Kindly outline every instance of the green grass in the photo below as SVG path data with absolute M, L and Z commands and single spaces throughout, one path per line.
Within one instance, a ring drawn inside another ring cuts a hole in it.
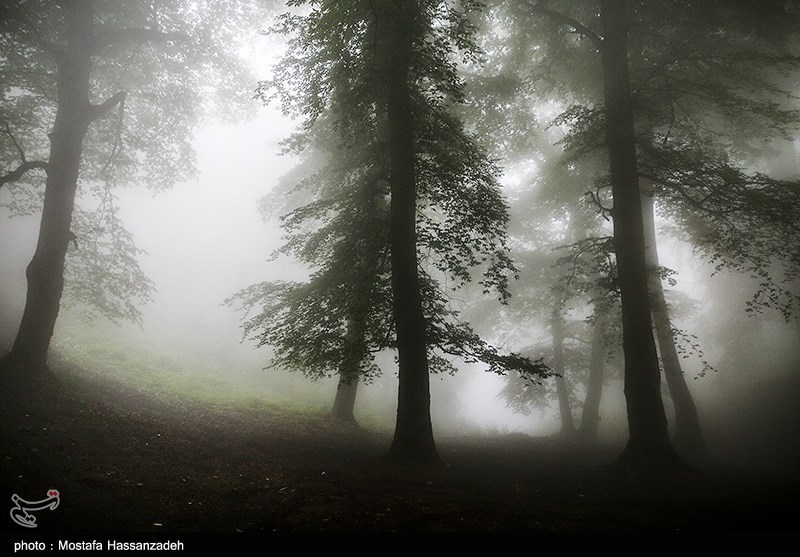
M 222 369 L 192 354 L 128 338 L 122 329 L 106 324 L 90 324 L 67 317 L 61 319 L 53 339 L 51 360 L 59 367 L 69 368 L 74 374 L 95 380 L 111 381 L 132 390 L 145 392 L 158 398 L 196 401 L 215 405 L 234 406 L 248 409 L 318 416 L 328 411 L 320 405 L 293 399 L 288 395 L 247 380 L 230 369 Z

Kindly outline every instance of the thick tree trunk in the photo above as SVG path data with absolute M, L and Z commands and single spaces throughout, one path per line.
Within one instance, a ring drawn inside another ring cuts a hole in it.
M 682 370 L 672 331 L 672 327 L 659 270 L 659 264 L 656 238 L 653 199 L 646 191 L 642 196 L 642 208 L 644 223 L 646 254 L 648 269 L 648 284 L 651 297 L 653 318 L 662 366 L 675 411 L 675 445 L 678 451 L 688 458 L 705 459 L 705 447 L 696 407 Z
M 574 438 L 575 428 L 568 389 L 564 376 L 565 370 L 564 344 L 565 336 L 563 318 L 560 311 L 562 303 L 559 303 L 554 309 L 551 318 L 551 329 L 553 356 L 553 370 L 556 374 L 556 386 L 561 422 L 561 429 L 559 434 L 566 439 Z
M 604 315 L 597 315 L 595 320 L 590 349 L 590 359 L 589 374 L 586 397 L 583 404 L 579 433 L 580 438 L 586 441 L 596 441 L 597 433 L 600 419 L 599 410 L 604 382 L 605 362 L 607 351 L 604 337 L 608 318 Z
M 601 51 L 604 79 L 604 96 L 606 115 L 606 138 L 610 160 L 610 172 L 614 205 L 613 211 L 614 241 L 622 303 L 623 335 L 623 348 L 625 360 L 625 392 L 630 439 L 620 459 L 627 464 L 642 467 L 668 466 L 678 459 L 669 439 L 666 417 L 660 391 L 660 373 L 651 323 L 651 314 L 644 246 L 644 237 L 635 140 L 633 110 L 627 54 L 627 26 L 624 0 L 601 0 L 604 39 Z
M 34 255 L 26 271 L 28 285 L 26 303 L 18 334 L 6 361 L 26 371 L 46 370 L 47 354 L 58 314 L 63 287 L 65 258 L 70 238 L 70 230 L 78 179 L 83 139 L 92 120 L 89 93 L 91 65 L 92 5 L 90 1 L 63 2 L 66 26 L 66 48 L 57 54 L 57 79 L 58 105 L 54 127 L 50 135 L 51 147 L 42 216 L 38 240 Z
M 387 94 L 387 121 L 389 134 L 391 206 L 390 218 L 391 279 L 393 298 L 393 312 L 396 330 L 399 367 L 398 405 L 395 433 L 389 453 L 391 461 L 417 464 L 431 464 L 439 461 L 433 435 L 430 410 L 430 390 L 426 338 L 426 323 L 423 312 L 418 269 L 416 231 L 416 191 L 414 133 L 414 123 L 409 84 L 411 59 L 416 21 L 416 1 L 385 2 L 381 55 Z

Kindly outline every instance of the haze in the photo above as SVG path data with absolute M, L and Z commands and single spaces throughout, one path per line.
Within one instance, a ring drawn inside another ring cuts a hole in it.
M 83 491 L 110 514 L 97 529 L 129 532 L 246 531 L 600 530 L 669 528 L 791 530 L 782 507 L 798 489 L 800 403 L 799 206 L 800 184 L 800 61 L 796 2 L 764 2 L 765 8 L 677 3 L 519 1 L 492 0 L 482 10 L 446 0 L 355 2 L 351 11 L 312 2 L 289 8 L 298 20 L 279 20 L 284 3 L 165 2 L 147 10 L 100 2 L 12 2 L 2 10 L 0 130 L 0 349 L 4 382 L 5 490 L 34 501 L 51 487 L 59 488 L 64 508 L 37 514 L 43 530 L 78 530 L 89 509 L 68 510 Z M 43 199 L 70 186 L 59 160 L 55 117 L 88 113 L 85 135 L 64 136 L 65 154 L 78 136 L 82 149 L 73 203 L 39 243 Z M 78 54 L 57 67 L 50 51 L 81 52 L 80 26 L 95 33 L 87 95 L 93 109 L 70 105 L 67 64 L 81 64 Z M 694 511 L 616 511 L 603 523 L 603 506 L 628 492 L 686 510 L 694 503 L 662 490 L 663 481 L 698 493 Z M 170 496 L 142 498 L 125 514 L 103 499 L 112 484 L 154 486 Z M 591 500 L 562 522 L 540 518 L 586 492 Z M 64 292 L 54 286 L 31 303 L 31 284 L 49 284 L 64 276 Z M 402 195 L 415 241 L 403 250 Z M 136 39 L 110 38 L 108 31 L 142 27 Z M 57 314 L 52 339 L 46 331 L 50 299 Z M 35 252 L 43 272 L 25 278 Z M 187 478 L 197 497 L 178 496 Z M 717 35 L 692 21 L 700 13 Z M 263 32 L 283 21 L 286 34 Z M 631 152 L 633 175 L 620 171 Z M 609 462 L 623 471 L 609 480 Z M 43 165 L 13 174 L 32 160 Z

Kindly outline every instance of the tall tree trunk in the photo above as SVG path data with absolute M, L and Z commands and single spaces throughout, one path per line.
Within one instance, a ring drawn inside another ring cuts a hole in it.
M 613 203 L 614 242 L 622 302 L 623 348 L 625 360 L 625 392 L 630 440 L 620 458 L 624 463 L 645 468 L 655 465 L 669 465 L 678 458 L 669 440 L 666 416 L 660 390 L 660 373 L 651 324 L 651 311 L 648 290 L 641 202 L 635 141 L 633 109 L 628 62 L 626 9 L 624 0 L 600 0 L 604 34 L 603 46 L 601 50 L 604 80 L 604 96 L 606 115 L 606 140 L 609 152 Z
M 556 385 L 561 422 L 561 426 L 560 435 L 566 439 L 574 438 L 575 428 L 567 385 L 564 377 L 565 369 L 564 345 L 565 335 L 563 318 L 561 314 L 561 305 L 560 301 L 554 308 L 551 317 L 551 330 L 553 354 L 553 370 L 556 374 Z
M 389 134 L 391 206 L 390 218 L 391 279 L 393 298 L 393 312 L 396 330 L 399 368 L 398 406 L 395 433 L 389 453 L 390 461 L 419 464 L 431 464 L 439 461 L 433 435 L 430 408 L 430 384 L 426 340 L 426 323 L 423 311 L 418 268 L 416 229 L 416 178 L 415 173 L 414 122 L 409 83 L 411 61 L 418 7 L 415 0 L 400 2 L 383 2 L 385 6 L 380 58 L 382 62 L 387 94 L 387 121 Z
M 698 414 L 693 398 L 684 377 L 674 339 L 671 322 L 660 275 L 655 226 L 654 209 L 652 196 L 647 192 L 643 192 L 642 199 L 647 263 L 648 267 L 648 284 L 651 297 L 652 311 L 659 351 L 664 374 L 675 410 L 675 443 L 677 450 L 687 457 L 701 459 L 705 457 L 705 446 L 700 426 Z
M 65 19 L 66 37 L 66 48 L 56 54 L 58 105 L 54 126 L 50 136 L 51 143 L 48 173 L 40 229 L 35 253 L 26 271 L 28 285 L 26 302 L 18 334 L 7 360 L 27 371 L 46 370 L 46 359 L 58 314 L 63 287 L 65 258 L 70 238 L 70 230 L 78 179 L 83 139 L 92 120 L 92 108 L 89 99 L 93 7 L 91 0 L 62 2 Z
M 579 437 L 587 441 L 595 441 L 600 420 L 599 411 L 604 381 L 605 363 L 607 352 L 604 336 L 607 324 L 607 316 L 602 315 L 596 315 L 590 349 L 590 357 L 589 374 L 586 397 L 583 404 L 579 433 Z

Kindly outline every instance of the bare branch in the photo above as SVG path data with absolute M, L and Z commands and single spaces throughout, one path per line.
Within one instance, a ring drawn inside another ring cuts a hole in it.
M 8 122 L 4 120 L 4 130 L 6 134 L 10 139 L 16 149 L 20 159 L 24 164 L 27 160 L 24 151 L 16 139 L 11 130 Z
M 99 118 L 119 104 L 122 103 L 127 96 L 127 91 L 120 91 L 102 103 L 95 105 L 91 105 L 90 121 L 93 121 Z
M 4 184 L 20 180 L 25 173 L 33 169 L 42 169 L 48 172 L 49 164 L 43 161 L 26 161 L 14 170 L 3 176 L 0 176 L 0 187 Z
M 577 33 L 584 36 L 593 42 L 598 49 L 603 49 L 603 38 L 588 27 L 575 19 L 566 15 L 551 9 L 547 8 L 532 0 L 522 0 L 533 12 L 546 16 L 552 20 L 572 28 Z

